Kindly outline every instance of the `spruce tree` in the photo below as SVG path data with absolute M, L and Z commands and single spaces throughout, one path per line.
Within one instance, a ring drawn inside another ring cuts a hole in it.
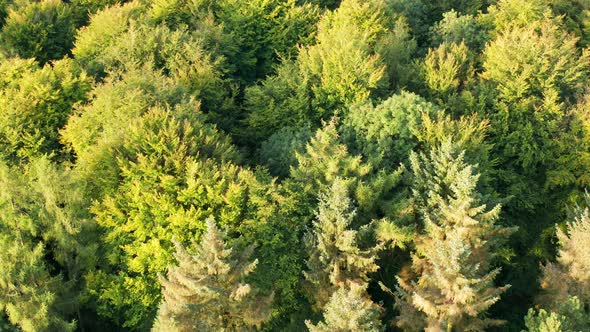
M 401 170 L 389 172 L 383 170 L 376 173 L 370 164 L 363 162 L 360 156 L 349 153 L 347 145 L 342 142 L 337 128 L 338 118 L 333 118 L 330 122 L 325 123 L 324 127 L 318 130 L 307 144 L 305 150 L 300 153 L 296 152 L 297 166 L 291 168 L 290 176 L 285 183 L 285 188 L 294 201 L 296 212 L 305 222 L 311 221 L 317 208 L 317 197 L 321 193 L 329 190 L 336 178 L 347 179 L 348 189 L 351 196 L 358 204 L 361 224 L 369 223 L 373 218 L 380 218 L 377 213 L 381 208 L 391 206 L 382 202 L 388 199 L 387 194 L 399 184 Z
M 590 305 L 590 252 L 587 247 L 590 242 L 590 209 L 586 207 L 583 209 L 579 208 L 572 213 L 571 220 L 567 222 L 565 231 L 557 226 L 557 238 L 559 242 L 559 246 L 557 261 L 554 263 L 549 263 L 542 267 L 543 276 L 541 282 L 541 286 L 544 291 L 539 298 L 539 302 L 544 308 L 553 309 L 557 308 L 560 304 L 565 302 L 569 297 L 576 296 L 582 304 L 584 306 Z M 590 202 L 590 196 L 586 195 L 587 202 Z
M 303 272 L 310 287 L 309 292 L 317 308 L 322 308 L 337 289 L 354 285 L 364 285 L 368 280 L 368 274 L 377 270 L 375 249 L 364 250 L 359 248 L 357 231 L 351 229 L 351 224 L 355 216 L 356 212 L 348 195 L 347 185 L 345 180 L 337 178 L 332 185 L 328 193 L 321 193 L 318 213 L 311 232 L 306 235 L 306 248 L 311 253 L 307 263 L 309 271 Z
M 509 286 L 495 287 L 493 280 L 500 271 L 490 267 L 494 252 L 512 230 L 496 225 L 500 211 L 499 205 L 489 209 L 486 205 L 481 203 L 481 197 L 476 190 L 479 175 L 475 174 L 473 168 L 464 161 L 464 153 L 458 151 L 457 146 L 448 140 L 431 151 L 428 156 L 423 153 L 411 155 L 411 163 L 415 179 L 413 186 L 415 203 L 424 223 L 424 229 L 415 239 L 416 250 L 412 257 L 411 273 L 406 278 L 398 277 L 400 286 L 397 291 L 398 307 L 400 315 L 397 319 L 397 325 L 405 329 L 414 330 L 425 328 L 432 331 L 457 329 L 462 331 L 481 330 L 488 326 L 497 325 L 499 321 L 482 317 L 483 313 L 498 300 L 500 296 Z
M 249 261 L 254 247 L 249 247 L 240 253 L 226 247 L 224 235 L 217 227 L 212 217 L 206 220 L 207 230 L 203 235 L 200 245 L 195 250 L 195 254 L 191 255 L 179 242 L 175 241 L 178 266 L 169 268 L 167 278 L 160 276 L 163 298 L 153 331 L 242 331 L 253 330 L 270 318 L 270 305 L 272 297 L 262 295 L 248 283 L 244 279 L 254 271 L 258 261 Z
M 308 320 L 306 324 L 310 332 L 354 332 L 358 331 L 369 332 L 374 332 L 383 331 L 384 327 L 381 322 L 380 317 L 383 311 L 382 308 L 371 301 L 366 292 L 366 286 L 353 284 L 349 287 L 341 287 L 332 295 L 324 310 L 324 321 L 314 325 Z

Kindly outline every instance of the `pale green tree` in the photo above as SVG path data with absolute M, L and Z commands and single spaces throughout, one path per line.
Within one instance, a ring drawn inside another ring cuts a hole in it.
M 194 254 L 189 253 L 179 242 L 175 242 L 176 251 L 175 256 L 179 266 L 171 266 L 168 270 L 167 277 L 160 276 L 163 298 L 153 331 L 243 331 L 254 330 L 270 318 L 270 307 L 272 296 L 262 295 L 244 279 L 256 269 L 258 260 L 249 261 L 253 251 L 253 246 L 244 249 L 240 252 L 226 246 L 224 234 L 218 229 L 214 220 L 210 217 L 206 222 L 207 231 L 202 235 L 201 243 L 194 248 Z
M 534 309 L 530 309 L 525 319 L 526 332 L 572 332 L 587 331 L 590 327 L 590 316 L 584 306 L 577 297 L 569 297 L 563 302 L 559 304 L 556 311 L 547 311 L 541 308 L 537 313 Z
M 559 242 L 557 261 L 549 263 L 542 267 L 543 275 L 541 281 L 541 285 L 543 292 L 538 299 L 543 308 L 550 309 L 555 309 L 562 303 L 566 302 L 569 297 L 575 296 L 581 302 L 582 306 L 587 306 L 590 302 L 590 254 L 587 249 L 587 245 L 590 240 L 590 211 L 587 207 L 583 209 L 579 208 L 573 212 L 570 220 L 565 224 L 565 231 L 557 226 L 557 238 Z M 588 202 L 588 194 L 586 194 L 586 199 Z
M 415 177 L 413 187 L 415 203 L 424 223 L 423 230 L 415 239 L 415 252 L 412 256 L 411 273 L 398 278 L 397 304 L 400 314 L 396 321 L 398 326 L 411 331 L 423 329 L 434 331 L 455 329 L 465 331 L 480 330 L 502 323 L 482 315 L 495 303 L 509 286 L 496 287 L 493 280 L 499 273 L 499 268 L 492 268 L 491 263 L 496 251 L 510 233 L 515 230 L 496 225 L 500 211 L 500 205 L 490 208 L 480 201 L 481 196 L 476 190 L 478 177 L 473 168 L 464 161 L 464 153 L 448 140 L 428 153 L 411 154 L 412 169 Z
M 366 291 L 366 286 L 354 284 L 349 287 L 341 287 L 334 293 L 325 307 L 324 312 L 324 320 L 316 324 L 306 320 L 306 324 L 310 332 L 331 332 L 335 331 L 342 332 L 354 332 L 358 331 L 375 332 L 384 331 L 385 326 L 381 323 L 381 316 L 384 310 L 379 306 L 370 300 Z

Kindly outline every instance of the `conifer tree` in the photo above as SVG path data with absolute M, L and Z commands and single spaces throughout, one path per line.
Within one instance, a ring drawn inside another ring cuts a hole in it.
M 51 65 L 47 64 L 41 68 L 33 59 L 12 58 L 0 61 L 0 151 L 6 160 L 12 163 L 29 160 L 44 154 L 60 157 L 61 148 L 58 132 L 60 128 L 64 126 L 69 116 L 73 111 L 73 105 L 84 100 L 91 87 L 91 81 L 75 62 L 68 59 L 57 61 Z
M 76 209 L 82 207 L 74 203 L 77 198 L 67 197 L 72 191 L 66 175 L 53 168 L 46 159 L 34 160 L 24 174 L 18 169 L 10 169 L 4 164 L 0 164 L 0 310 L 6 312 L 9 320 L 24 331 L 64 331 L 73 330 L 75 323 L 70 321 L 79 304 L 81 271 L 92 261 L 87 259 L 94 246 L 90 244 L 86 249 L 80 238 L 86 230 L 85 219 L 80 217 L 84 212 Z
M 588 243 L 590 243 L 590 209 L 587 207 L 583 209 L 579 208 L 572 214 L 571 221 L 567 222 L 565 231 L 557 226 L 557 238 L 559 242 L 559 247 L 557 261 L 554 263 L 549 263 L 542 267 L 543 276 L 541 282 L 541 286 L 544 291 L 539 298 L 540 304 L 547 309 L 554 309 L 566 301 L 569 297 L 576 296 L 583 306 L 590 306 L 590 253 L 588 249 Z M 586 199 L 589 203 L 590 196 L 586 195 Z
M 528 332 L 573 332 L 586 331 L 590 330 L 590 314 L 584 308 L 584 306 L 577 297 L 568 297 L 565 301 L 560 303 L 555 311 L 547 311 L 541 308 L 537 313 L 534 309 L 530 309 L 525 319 L 525 324 Z
M 316 211 L 317 199 L 320 193 L 328 190 L 337 178 L 346 179 L 351 197 L 357 202 L 359 210 L 359 224 L 366 224 L 375 219 L 395 216 L 397 212 L 395 198 L 391 198 L 392 189 L 399 185 L 403 168 L 375 170 L 369 163 L 363 161 L 361 156 L 349 153 L 347 145 L 341 140 L 338 130 L 338 119 L 333 117 L 330 122 L 325 123 L 323 128 L 318 130 L 308 143 L 304 152 L 296 153 L 297 167 L 291 167 L 290 177 L 286 182 L 284 186 L 294 200 L 297 205 L 296 212 L 303 220 L 310 221 Z
M 364 285 L 368 280 L 368 274 L 377 270 L 375 248 L 362 250 L 359 246 L 359 233 L 350 228 L 356 213 L 349 197 L 345 179 L 336 178 L 329 191 L 321 193 L 319 207 L 312 231 L 306 237 L 306 248 L 311 253 L 307 263 L 309 271 L 303 272 L 310 287 L 309 292 L 315 303 L 316 308 L 321 308 L 325 305 L 336 289 L 353 285 Z
M 366 292 L 366 286 L 351 283 L 350 287 L 341 287 L 332 295 L 324 310 L 324 321 L 314 325 L 309 321 L 305 321 L 310 332 L 331 332 L 335 331 L 342 332 L 354 332 L 358 331 L 371 332 L 376 332 L 383 331 L 384 327 L 381 322 L 380 317 L 382 313 L 382 308 L 371 301 Z
M 240 253 L 226 247 L 224 235 L 217 227 L 212 217 L 206 220 L 207 231 L 202 235 L 201 243 L 195 250 L 195 254 L 191 255 L 179 242 L 175 241 L 178 266 L 169 268 L 167 278 L 160 276 L 162 287 L 163 299 L 153 331 L 242 331 L 253 330 L 270 318 L 270 305 L 272 297 L 260 295 L 251 285 L 245 282 L 245 278 L 255 270 L 258 260 L 249 261 L 254 247 L 248 247 Z
M 8 15 L 0 33 L 2 43 L 1 50 L 6 54 L 23 58 L 33 58 L 43 65 L 52 60 L 60 59 L 69 53 L 73 43 L 78 22 L 73 7 L 60 0 L 47 0 L 36 2 L 24 2 L 19 6 L 14 6 L 8 11 Z
M 464 153 L 457 151 L 457 146 L 448 140 L 431 151 L 428 156 L 423 153 L 411 155 L 412 168 L 415 178 L 413 187 L 415 203 L 424 223 L 424 230 L 415 239 L 416 252 L 412 256 L 411 274 L 406 279 L 398 278 L 400 286 L 397 292 L 399 315 L 397 325 L 409 330 L 415 330 L 425 328 L 432 331 L 457 329 L 462 331 L 481 330 L 488 326 L 500 324 L 499 321 L 482 317 L 483 313 L 498 300 L 500 296 L 509 286 L 495 287 L 493 281 L 500 269 L 491 269 L 490 264 L 495 251 L 513 229 L 505 228 L 495 224 L 499 216 L 501 206 L 496 206 L 490 209 L 480 201 L 481 197 L 476 188 L 479 176 L 474 173 L 473 167 L 466 164 L 464 160 Z

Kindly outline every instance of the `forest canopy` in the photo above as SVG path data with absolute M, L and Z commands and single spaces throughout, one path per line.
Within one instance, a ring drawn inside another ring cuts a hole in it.
M 76 0 L 0 0 L 0 331 L 350 331 L 494 331 L 565 332 L 590 331 L 590 129 L 590 3 L 586 0 Z

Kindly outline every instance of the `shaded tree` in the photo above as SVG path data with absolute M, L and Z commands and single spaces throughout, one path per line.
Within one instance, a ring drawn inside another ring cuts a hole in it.
M 8 15 L 0 33 L 3 51 L 10 55 L 14 55 L 24 58 L 34 58 L 43 65 L 51 60 L 60 59 L 69 54 L 73 45 L 75 33 L 78 23 L 72 7 L 60 0 L 46 0 L 38 2 L 32 2 L 19 6 L 13 7 L 8 11 Z

